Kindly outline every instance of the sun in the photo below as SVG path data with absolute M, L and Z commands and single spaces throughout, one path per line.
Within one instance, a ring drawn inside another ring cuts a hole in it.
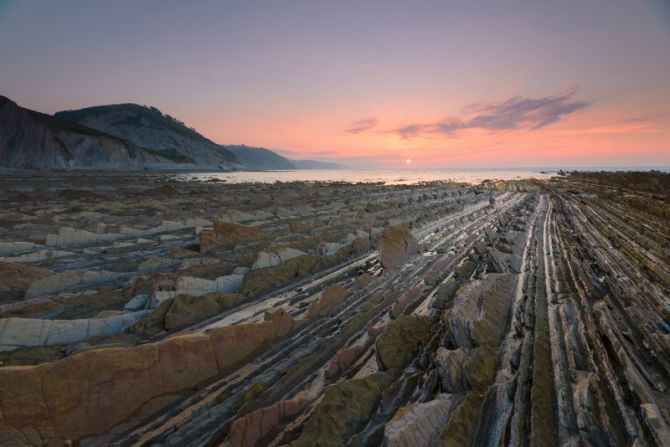
M 406 159 L 405 162 L 407 164 L 411 164 L 412 162 L 412 160 L 410 159 Z

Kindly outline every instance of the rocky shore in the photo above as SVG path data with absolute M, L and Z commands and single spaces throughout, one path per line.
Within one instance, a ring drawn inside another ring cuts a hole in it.
M 0 445 L 23 446 L 342 446 L 661 446 L 670 445 L 670 175 L 658 173 L 577 173 L 548 180 L 486 182 L 478 186 L 448 183 L 401 185 L 322 183 L 229 184 L 221 181 L 177 181 L 168 175 L 107 173 L 8 173 L 0 175 Z

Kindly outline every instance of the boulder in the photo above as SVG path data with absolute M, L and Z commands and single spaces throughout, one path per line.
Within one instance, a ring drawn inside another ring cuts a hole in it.
M 192 217 L 194 218 L 190 218 L 185 221 L 185 226 L 188 228 L 204 229 L 204 227 L 211 227 L 214 225 L 213 224 L 210 220 L 199 217 Z M 201 231 L 197 231 L 196 234 L 200 232 Z
M 125 310 L 133 311 L 141 309 L 145 307 L 149 298 L 145 293 L 141 295 L 137 295 L 128 301 L 124 306 Z
M 366 423 L 373 415 L 381 399 L 382 393 L 392 382 L 392 378 L 388 373 L 379 372 L 363 378 L 349 380 L 328 386 L 323 397 L 305 423 L 303 431 L 298 438 L 290 443 L 289 447 L 339 447 L 348 443 L 352 435 L 364 427 Z
M 443 428 L 448 421 L 454 411 L 462 401 L 462 395 L 446 394 L 440 394 L 433 400 L 423 403 L 414 404 L 400 409 L 386 426 L 384 431 L 385 445 L 389 447 L 420 447 L 437 445 Z
M 294 321 L 292 317 L 288 314 L 286 310 L 282 308 L 279 308 L 273 311 L 265 311 L 264 316 L 264 321 L 269 322 L 273 322 L 277 336 L 283 336 L 287 334 L 293 330 L 294 326 Z
M 465 379 L 464 366 L 465 360 L 467 355 L 465 350 L 462 348 L 451 350 L 441 347 L 436 351 L 435 362 L 437 365 L 439 374 L 442 380 L 443 389 L 450 393 L 455 393 L 462 392 L 467 390 L 467 384 Z
M 289 260 L 283 264 L 277 266 L 253 270 L 247 273 L 244 278 L 241 290 L 245 295 L 257 295 L 277 287 L 285 285 L 292 281 L 305 276 L 312 272 L 326 267 L 328 260 L 317 256 L 309 255 L 304 255 Z
M 303 231 L 307 229 L 309 229 L 309 225 L 302 222 L 296 219 L 294 219 L 289 222 L 289 227 L 290 231 L 294 233 L 298 233 Z
M 418 247 L 417 243 L 411 234 L 410 230 L 405 227 L 396 226 L 392 227 L 387 227 L 380 236 L 377 241 L 377 245 L 380 255 L 381 266 L 386 270 L 392 270 L 404 264 L 409 257 L 417 253 Z
M 159 226 L 147 232 L 149 234 L 161 233 L 166 232 L 171 232 L 183 230 L 190 227 L 185 222 L 175 221 L 163 220 Z
M 253 447 L 257 445 L 261 439 L 277 427 L 282 420 L 296 416 L 303 410 L 308 403 L 306 399 L 297 398 L 295 399 L 280 401 L 268 407 L 258 409 L 242 417 L 237 419 L 232 423 L 227 440 L 223 443 L 221 447 Z
M 236 210 L 227 210 L 224 214 L 220 216 L 219 220 L 223 222 L 238 223 L 243 222 L 247 222 L 251 221 L 255 219 L 255 215 L 248 213 Z
M 0 294 L 8 293 L 13 294 L 22 295 L 29 286 L 36 281 L 53 275 L 53 272 L 47 269 L 35 267 L 27 265 L 5 262 L 0 261 Z
M 333 256 L 337 254 L 340 250 L 346 246 L 346 245 L 342 243 L 332 242 L 323 242 L 318 245 L 317 249 L 317 253 L 322 255 Z
M 96 285 L 113 280 L 120 275 L 117 273 L 101 270 L 99 271 L 68 271 L 57 273 L 37 279 L 31 283 L 26 292 L 26 298 L 33 298 L 37 296 L 52 294 L 69 289 L 78 288 L 84 286 Z
M 426 341 L 436 320 L 432 317 L 409 315 L 401 315 L 399 318 L 388 323 L 380 336 L 376 339 L 376 353 L 379 366 L 383 370 L 402 370 L 416 357 L 422 344 Z
M 244 301 L 244 296 L 237 294 L 225 294 L 213 293 L 202 296 L 180 295 L 174 298 L 164 317 L 164 329 L 169 330 L 195 323 L 234 307 L 240 304 Z
M 368 348 L 368 344 L 354 344 L 354 345 L 340 349 L 330 362 L 325 374 L 326 378 L 334 378 L 349 368 Z
M 180 263 L 174 259 L 163 257 L 152 257 L 139 264 L 138 270 L 143 273 L 159 271 L 160 270 L 170 269 L 175 267 Z
M 205 229 L 200 232 L 200 249 L 201 253 L 206 253 L 220 247 L 233 246 L 239 243 L 258 240 L 268 238 L 269 234 L 262 230 L 234 223 L 220 221 L 215 223 L 213 229 Z
M 501 322 L 507 321 L 507 314 L 510 308 L 513 286 L 516 278 L 516 274 L 489 274 L 482 279 L 468 282 L 457 290 L 452 307 L 446 310 L 443 315 L 443 321 L 456 345 L 465 348 L 471 348 L 485 344 L 498 345 L 503 336 L 506 328 Z
M 299 250 L 291 248 L 286 248 L 273 253 L 261 252 L 258 254 L 258 258 L 251 268 L 252 270 L 276 266 L 280 265 L 289 260 L 307 254 Z
M 172 247 L 171 250 L 171 256 L 176 259 L 189 258 L 195 257 L 200 255 L 198 253 L 192 250 L 182 247 Z
M 510 271 L 505 256 L 499 251 L 493 248 L 488 250 L 488 271 L 495 273 L 509 273 Z
M 348 293 L 344 287 L 338 284 L 333 284 L 326 287 L 317 298 L 310 303 L 306 314 L 307 318 L 313 318 L 321 316 L 329 315 L 331 310 L 346 298 Z
M 371 244 L 370 240 L 367 238 L 356 238 L 351 242 L 350 247 L 353 255 L 354 254 L 362 253 L 366 251 L 370 248 Z
M 234 274 L 217 277 L 215 280 L 210 280 L 201 278 L 189 277 L 180 277 L 177 282 L 176 287 L 177 294 L 186 294 L 196 296 L 201 296 L 208 293 L 236 293 L 240 288 L 244 278 L 244 273 L 232 273 Z
M 439 310 L 449 309 L 453 304 L 454 296 L 460 284 L 455 278 L 454 276 L 450 276 L 448 279 L 439 286 L 433 302 L 431 303 L 433 307 Z

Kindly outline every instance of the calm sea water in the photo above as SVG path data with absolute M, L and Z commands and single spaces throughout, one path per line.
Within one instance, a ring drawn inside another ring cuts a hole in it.
M 508 180 L 530 178 L 549 178 L 556 174 L 556 170 L 529 169 L 441 169 L 417 170 L 406 169 L 404 170 L 301 170 L 279 171 L 211 173 L 194 173 L 178 174 L 177 178 L 181 180 L 197 180 L 206 181 L 212 179 L 218 179 L 233 183 L 259 182 L 264 183 L 302 181 L 336 181 L 395 184 L 414 184 L 424 181 L 451 181 L 477 184 L 485 180 Z

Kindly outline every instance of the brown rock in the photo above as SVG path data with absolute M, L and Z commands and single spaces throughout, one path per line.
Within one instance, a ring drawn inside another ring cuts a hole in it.
M 289 315 L 285 309 L 281 308 L 271 311 L 266 311 L 264 315 L 264 320 L 267 322 L 273 322 L 277 337 L 280 337 L 285 335 L 292 331 L 294 327 L 294 322 L 293 318 Z
M 186 248 L 180 247 L 172 247 L 171 250 L 171 256 L 174 258 L 186 258 L 198 256 L 198 253 L 192 250 Z
M 128 348 L 111 348 L 86 351 L 59 361 L 32 366 L 11 366 L 0 369 L 0 401 L 2 405 L 2 424 L 22 434 L 36 431 L 45 442 L 69 439 L 77 440 L 86 436 L 103 433 L 128 418 L 146 403 L 159 397 L 184 391 L 224 371 L 289 331 L 293 326 L 291 317 L 282 313 L 275 313 L 270 320 L 262 323 L 237 325 L 172 337 L 159 342 Z
M 449 393 L 454 393 L 466 391 L 467 386 L 465 378 L 464 365 L 467 354 L 463 348 L 459 348 L 454 350 L 449 350 L 441 346 L 437 351 L 435 360 L 438 367 L 439 374 L 442 380 L 443 388 Z
M 53 274 L 51 270 L 20 264 L 0 261 L 0 294 L 7 293 L 17 293 L 22 294 L 29 286 L 33 281 L 47 277 Z
M 232 246 L 241 242 L 263 239 L 269 237 L 268 233 L 262 230 L 237 224 L 226 222 L 216 222 L 213 229 L 205 229 L 200 232 L 200 249 L 201 253 L 206 253 L 213 250 L 218 247 L 225 246 Z
M 280 401 L 271 406 L 258 409 L 234 421 L 230 429 L 227 441 L 222 444 L 222 447 L 255 447 L 261 439 L 269 433 L 278 425 L 280 421 L 286 418 L 294 416 L 300 413 L 307 403 L 305 399 L 297 399 Z
M 462 395 L 448 394 L 439 394 L 436 399 L 423 403 L 416 403 L 400 409 L 389 423 L 385 426 L 385 445 L 392 447 L 420 447 L 428 445 L 437 445 L 443 427 L 462 400 Z
M 427 339 L 436 320 L 432 317 L 408 315 L 402 315 L 396 320 L 392 321 L 387 324 L 383 332 L 376 340 L 376 353 L 379 366 L 383 370 L 394 370 L 399 371 L 406 367 L 410 362 L 418 353 L 421 346 Z
M 387 270 L 392 270 L 402 265 L 409 257 L 417 252 L 418 246 L 409 229 L 405 227 L 387 227 L 379 238 L 377 242 L 382 267 Z
M 203 296 L 179 295 L 175 297 L 171 305 L 165 314 L 164 319 L 164 328 L 169 330 L 195 323 L 225 310 L 235 307 L 244 301 L 244 296 L 237 294 L 227 294 L 211 293 Z
M 323 396 L 305 424 L 301 435 L 289 444 L 290 447 L 338 446 L 347 445 L 352 435 L 365 426 L 366 422 L 374 413 L 381 399 L 383 391 L 392 383 L 392 376 L 383 372 L 378 372 L 363 378 L 353 379 L 336 383 L 327 387 Z
M 354 287 L 359 290 L 362 289 L 368 285 L 374 280 L 374 276 L 371 275 L 367 273 L 364 273 L 357 276 L 354 283 Z
M 292 233 L 299 233 L 310 227 L 308 225 L 304 224 L 298 220 L 294 219 L 289 222 L 289 227 Z
M 366 345 L 360 344 L 356 344 L 339 350 L 331 361 L 326 372 L 326 378 L 334 378 L 351 366 L 363 353 L 369 347 Z
M 328 315 L 333 307 L 345 299 L 347 295 L 347 290 L 342 286 L 338 284 L 333 284 L 328 286 L 321 292 L 321 296 L 311 302 L 306 313 L 308 318 L 315 318 L 313 317 Z

